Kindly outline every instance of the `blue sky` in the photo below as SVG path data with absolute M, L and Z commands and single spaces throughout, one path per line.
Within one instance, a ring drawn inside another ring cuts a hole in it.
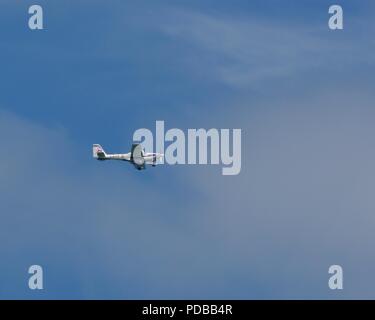
M 3 154 L 0 160 L 0 298 L 51 299 L 162 299 L 169 298 L 308 299 L 373 298 L 375 260 L 372 253 L 375 200 L 373 196 L 375 172 L 374 83 L 374 4 L 370 1 L 339 1 L 344 10 L 344 31 L 330 31 L 327 26 L 329 1 L 150 1 L 37 1 L 44 9 L 45 31 L 30 31 L 27 26 L 29 1 L 16 2 L 4 0 L 0 12 L 1 51 L 0 138 Z M 161 166 L 139 172 L 126 164 L 95 162 L 91 156 L 91 143 L 100 143 L 111 152 L 129 151 L 134 130 L 144 127 L 154 130 L 155 120 L 164 120 L 167 128 L 242 128 L 242 172 L 237 176 L 222 176 L 219 166 Z M 38 263 L 44 268 L 44 291 L 29 291 L 27 268 Z M 331 291 L 328 287 L 328 266 L 340 264 L 344 270 L 344 291 Z

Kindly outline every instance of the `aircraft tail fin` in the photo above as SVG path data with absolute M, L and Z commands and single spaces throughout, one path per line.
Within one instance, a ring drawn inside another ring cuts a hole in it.
M 106 154 L 104 150 L 101 146 L 102 145 L 96 144 L 94 144 L 93 147 L 93 157 L 100 160 L 100 159 L 104 159 L 106 158 Z

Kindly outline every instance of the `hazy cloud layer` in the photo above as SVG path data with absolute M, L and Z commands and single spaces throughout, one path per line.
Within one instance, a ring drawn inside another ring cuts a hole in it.
M 1 225 L 0 298 L 260 298 L 373 298 L 375 260 L 372 253 L 375 202 L 372 195 L 375 178 L 374 162 L 373 57 L 374 40 L 365 33 L 372 29 L 370 15 L 354 7 L 343 33 L 331 33 L 326 29 L 327 15 L 325 11 L 317 18 L 322 1 L 303 19 L 298 19 L 297 12 L 285 12 L 287 19 L 274 12 L 241 10 L 232 7 L 210 10 L 196 2 L 161 7 L 142 2 L 136 5 L 118 1 L 104 9 L 102 2 L 95 2 L 89 7 L 82 1 L 45 5 L 48 13 L 48 33 L 31 35 L 20 27 L 5 35 L 2 55 L 4 63 L 0 119 L 0 138 L 2 154 L 0 161 Z M 167 128 L 241 128 L 243 134 L 241 175 L 224 178 L 218 166 L 162 166 L 138 172 L 126 163 L 100 163 L 91 158 L 91 143 L 101 143 L 112 152 L 128 151 L 133 130 L 143 126 L 152 129 L 156 120 L 165 120 Z M 45 269 L 45 291 L 32 293 L 27 287 L 27 268 L 32 264 L 41 264 Z M 339 263 L 344 269 L 344 292 L 333 292 L 328 289 L 328 266 Z M 11 13 L 21 22 L 23 17 L 15 6 Z

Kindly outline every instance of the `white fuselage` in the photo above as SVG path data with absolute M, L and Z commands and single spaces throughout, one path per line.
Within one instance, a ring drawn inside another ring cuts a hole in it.
M 163 157 L 163 154 L 155 153 L 147 153 L 143 151 L 140 144 L 133 144 L 131 152 L 123 154 L 107 154 L 100 145 L 94 143 L 93 148 L 93 157 L 99 160 L 111 160 L 128 161 L 134 164 L 135 167 L 140 170 L 145 169 L 145 165 L 148 164 L 155 166 L 158 160 Z
M 130 153 L 120 154 L 107 154 L 102 158 L 99 159 L 101 160 L 117 160 L 128 161 L 132 161 L 131 157 L 131 153 L 129 152 Z M 138 162 L 141 159 L 143 159 L 145 163 L 151 163 L 156 160 L 162 157 L 162 155 L 157 153 L 144 153 L 141 158 L 137 159 Z

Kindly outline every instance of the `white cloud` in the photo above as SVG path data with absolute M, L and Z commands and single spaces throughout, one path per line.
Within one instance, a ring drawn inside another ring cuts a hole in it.
M 313 24 L 307 25 L 293 25 L 287 22 L 273 21 L 271 16 L 268 21 L 250 15 L 247 19 L 220 15 L 203 14 L 191 11 L 172 10 L 161 25 L 161 29 L 173 40 L 184 41 L 186 46 L 191 45 L 195 49 L 187 51 L 190 55 L 189 62 L 196 72 L 204 74 L 201 70 L 212 72 L 213 76 L 225 83 L 236 87 L 253 86 L 258 86 L 270 80 L 282 80 L 297 75 L 301 76 L 317 69 L 327 73 L 331 66 L 344 65 L 349 69 L 352 64 L 353 58 L 374 64 L 374 58 L 369 52 L 375 42 L 364 40 L 349 29 L 344 39 L 339 33 L 335 38 L 325 25 L 319 26 Z M 353 19 L 351 27 L 356 30 L 363 28 L 363 24 L 369 26 L 368 22 Z

